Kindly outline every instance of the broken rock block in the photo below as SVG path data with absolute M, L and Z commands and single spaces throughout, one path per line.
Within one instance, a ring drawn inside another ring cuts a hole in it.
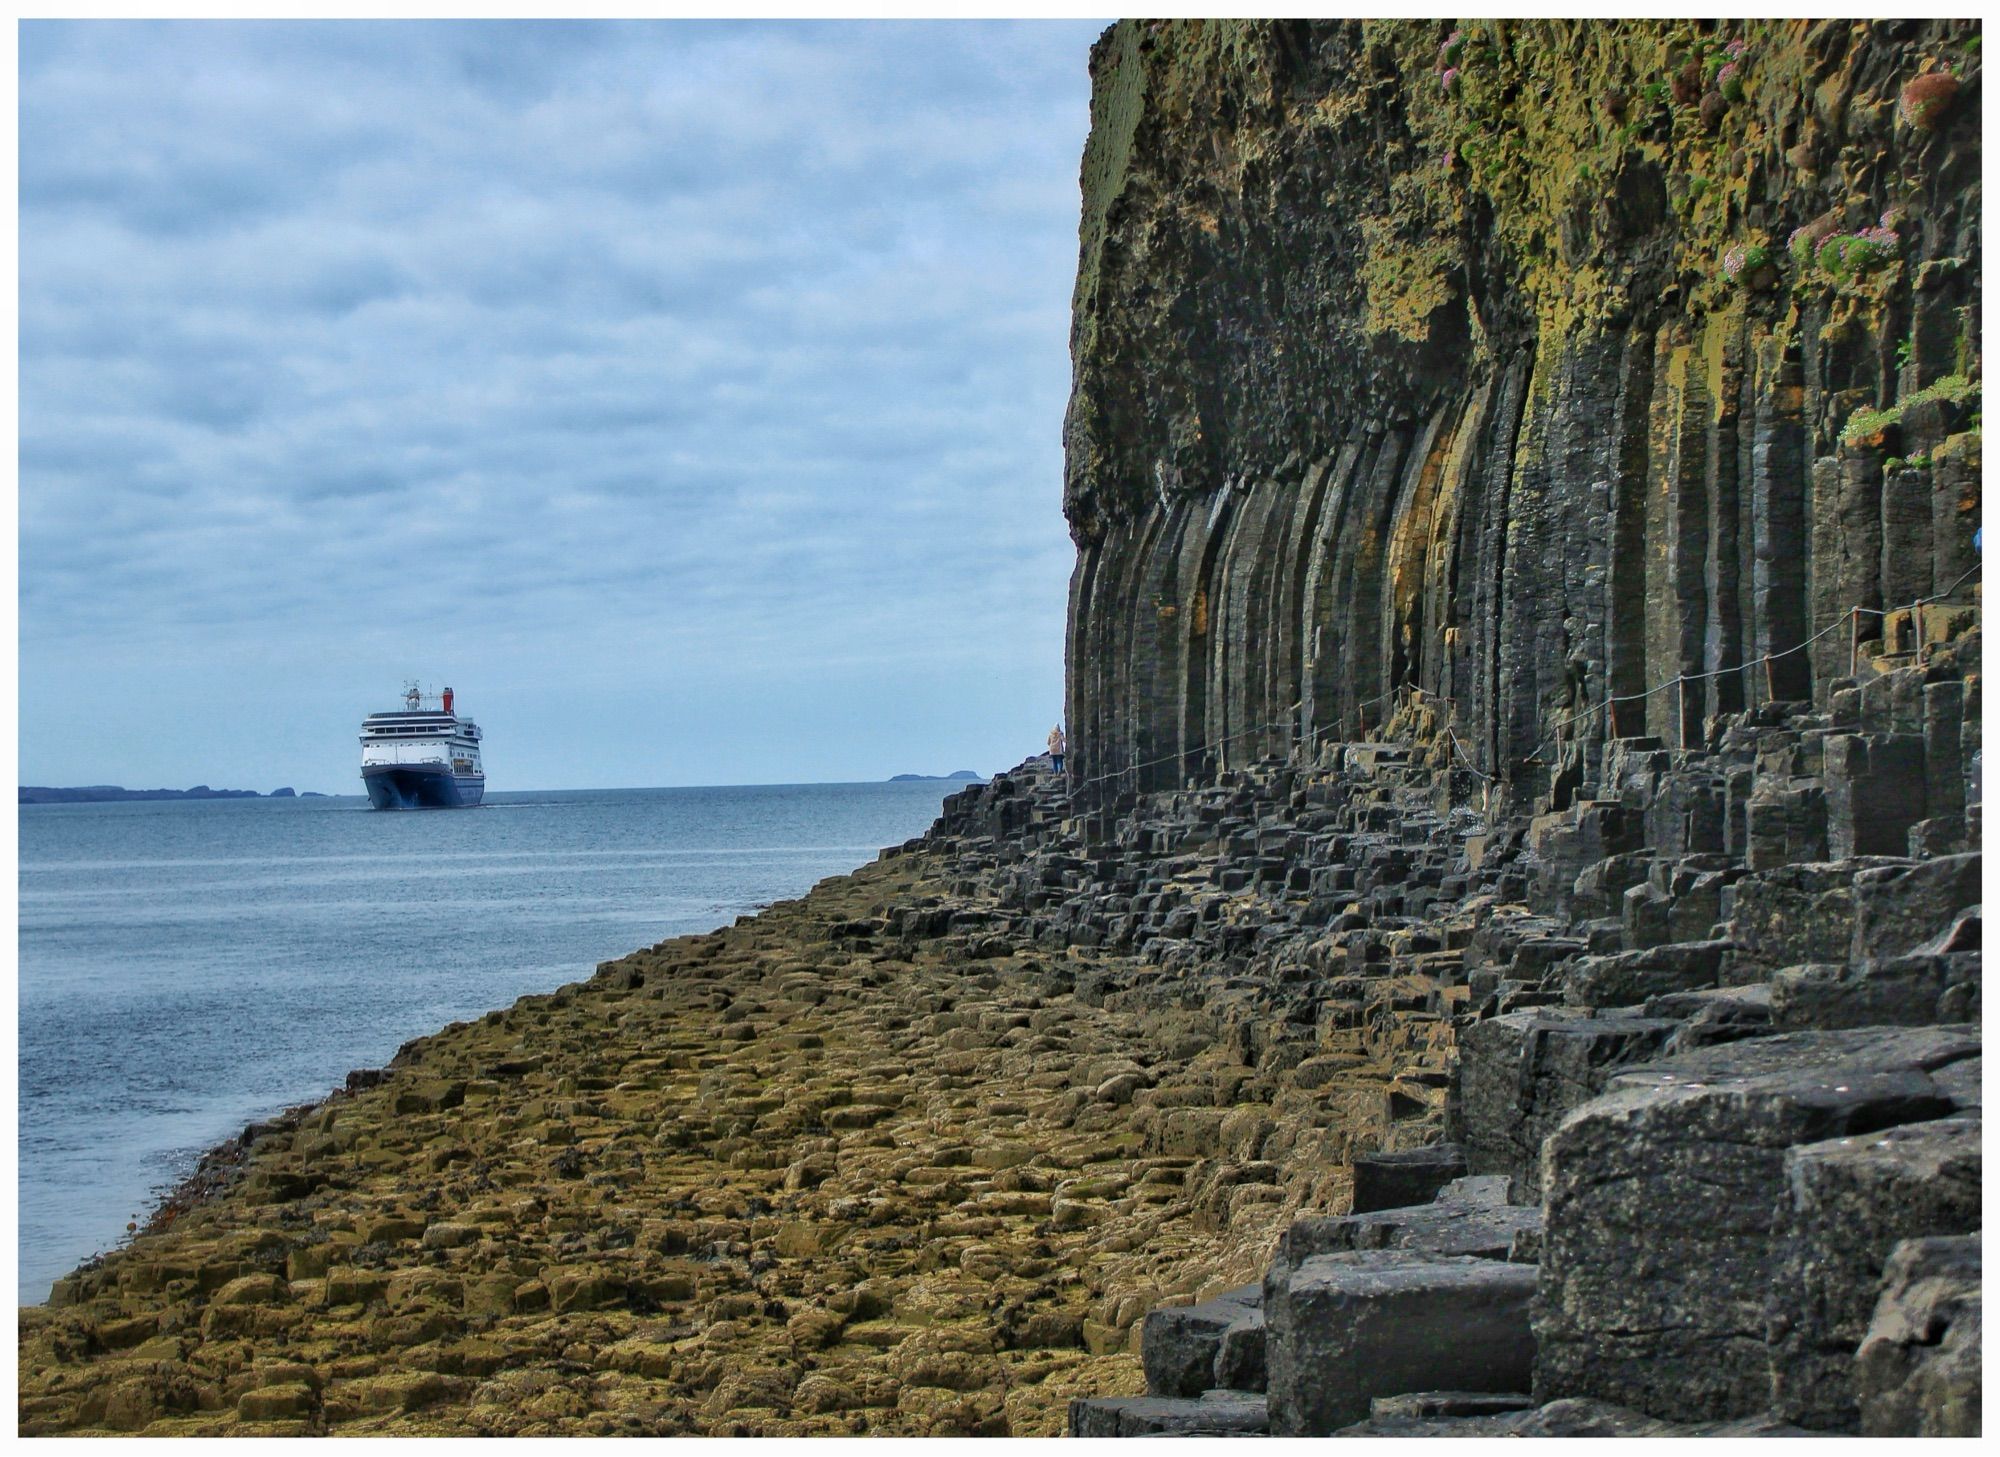
M 1925 1436 L 1974 1437 L 1981 1434 L 1981 1237 L 1977 1235 L 1909 1240 L 1898 1244 L 1887 1261 L 1880 1295 L 1854 1365 L 1860 1430 L 1865 1436 Z
M 1198 1398 L 1145 1397 L 1073 1400 L 1069 1406 L 1068 1429 L 1071 1437 L 1214 1436 L 1260 1435 L 1268 1429 L 1265 1399 L 1259 1394 L 1233 1391 L 1211 1391 Z
M 1657 1056 L 1679 1024 L 1671 1019 L 1625 1015 L 1587 1016 L 1573 1010 L 1552 1008 L 1507 1014 L 1475 1023 L 1461 1034 L 1459 1072 L 1464 1144 L 1469 1168 L 1475 1173 L 1505 1173 L 1516 1179 L 1515 1198 L 1532 1201 L 1540 1198 L 1542 1143 L 1569 1112 L 1599 1094 L 1614 1071 Z
M 1357 1213 L 1425 1204 L 1434 1198 L 1443 1187 L 1468 1172 L 1463 1150 L 1452 1144 L 1439 1144 L 1411 1150 L 1374 1152 L 1357 1156 L 1353 1161 L 1353 1193 L 1351 1212 Z
M 1193 1397 L 1218 1386 L 1261 1390 L 1263 1334 L 1262 1283 L 1245 1286 L 1199 1304 L 1155 1310 L 1144 1317 L 1141 1334 L 1141 1356 L 1148 1392 L 1154 1396 Z M 1230 1349 L 1232 1372 L 1218 1373 L 1218 1362 L 1226 1346 Z M 1254 1364 L 1242 1347 L 1255 1344 Z
M 1730 959 L 1738 974 L 1731 980 L 1759 980 L 1777 968 L 1807 961 L 1845 960 L 1851 949 L 1855 915 L 1853 888 L 1856 875 L 1868 867 L 1911 862 L 1876 858 L 1871 860 L 1793 864 L 1753 873 L 1734 884 L 1727 933 L 1734 947 Z
M 1903 1239 L 1970 1234 L 1980 1225 L 1980 1119 L 1964 1117 L 1914 1124 L 1792 1148 L 1785 1157 L 1786 1193 L 1779 1206 L 1777 1232 L 1783 1250 L 1767 1318 L 1774 1409 L 1805 1428 L 1854 1430 L 1859 1419 L 1852 1373 L 1853 1354 L 1867 1334 L 1888 1256 Z
M 1317 1255 L 1387 1249 L 1402 1249 L 1505 1260 L 1525 1236 L 1538 1235 L 1541 1225 L 1541 1206 L 1508 1203 L 1509 1179 L 1504 1175 L 1482 1175 L 1456 1180 L 1430 1204 L 1341 1216 L 1310 1217 L 1294 1221 L 1281 1238 L 1274 1267 L 1275 1277 Z
M 1948 1027 L 1783 1034 L 1722 1044 L 1616 1076 L 1603 1096 L 1573 1111 L 1547 1141 L 1535 1392 L 1540 1401 L 1588 1396 L 1679 1420 L 1729 1419 L 1761 1411 L 1771 1396 L 1764 1332 L 1766 1304 L 1787 1246 L 1773 1228 L 1772 1213 L 1785 1192 L 1786 1151 L 1796 1145 L 1950 1116 L 1968 1099 L 1952 1086 L 1954 1066 L 1978 1059 L 1977 1029 Z
M 1569 1005 L 1592 1007 L 1634 1007 L 1652 997 L 1717 985 L 1727 955 L 1733 948 L 1728 941 L 1697 941 L 1663 944 L 1606 956 L 1583 957 L 1570 967 L 1564 980 L 1564 999 Z
M 1563 1399 L 1538 1407 L 1531 1405 L 1519 1410 L 1505 1410 L 1506 1397 L 1488 1398 L 1497 1405 L 1493 1412 L 1462 1410 L 1475 1398 L 1463 1393 L 1425 1393 L 1416 1397 L 1377 1401 L 1369 1421 L 1336 1432 L 1340 1437 L 1550 1438 L 1557 1437 L 1740 1437 L 1755 1438 L 1806 1437 L 1814 1434 L 1764 1415 L 1725 1422 L 1676 1423 L 1597 1400 Z
M 1948 931 L 1962 911 L 1981 903 L 1981 854 L 1975 852 L 1919 862 L 1876 867 L 1861 871 L 1854 879 L 1854 930 L 1849 955 L 1852 959 L 1893 956 L 1912 950 Z
M 1879 1025 L 1921 1026 L 1946 1020 L 1947 997 L 1976 998 L 1981 982 L 1981 952 L 1919 953 L 1856 963 L 1813 963 L 1782 969 L 1772 979 L 1771 1015 L 1780 1030 L 1837 1029 Z
M 1532 1373 L 1534 1348 L 1528 1310 L 1536 1287 L 1534 1266 L 1405 1250 L 1314 1256 L 1266 1287 L 1270 1414 L 1272 1435 L 1324 1435 L 1367 1418 L 1373 1398 L 1411 1392 L 1445 1390 L 1510 1392 L 1523 1390 Z
M 1906 849 L 1909 828 L 1927 816 L 1927 784 L 1923 739 L 1920 733 L 1869 733 L 1833 736 L 1826 742 L 1825 763 L 1829 852 L 1836 858 L 1871 855 L 1901 855 Z
M 1751 871 L 1760 871 L 1799 862 L 1823 861 L 1827 854 L 1827 807 L 1823 784 L 1813 778 L 1775 782 L 1761 776 L 1745 807 L 1746 838 L 1745 857 Z
M 1670 1039 L 1662 1055 L 1674 1056 L 1697 1048 L 1770 1033 L 1774 1028 L 1771 989 L 1767 983 L 1665 994 L 1648 1000 L 1642 1009 L 1645 1016 L 1669 1018 L 1683 1023 Z

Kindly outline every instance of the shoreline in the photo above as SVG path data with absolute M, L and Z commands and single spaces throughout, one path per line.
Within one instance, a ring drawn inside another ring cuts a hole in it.
M 18 1304 L 44 1302 L 54 1281 L 120 1246 L 249 1125 L 269 1121 L 342 1088 L 351 1071 L 385 1066 L 407 1040 L 585 977 L 606 961 L 662 936 L 708 931 L 872 859 L 883 845 L 929 825 L 945 786 L 880 786 L 801 794 L 795 815 L 778 789 L 728 787 L 695 811 L 679 789 L 651 795 L 515 795 L 539 805 L 598 800 L 569 816 L 571 843 L 591 854 L 548 860 L 550 919 L 528 907 L 531 943 L 484 923 L 468 927 L 463 943 L 434 933 L 414 954 L 417 970 L 380 985 L 336 916 L 318 920 L 320 902 L 334 891 L 313 856 L 372 853 L 392 824 L 340 812 L 367 800 L 292 801 L 312 827 L 293 831 L 260 812 L 255 840 L 240 840 L 226 807 L 193 803 L 94 806 L 114 810 L 155 810 L 134 877 L 86 863 L 123 833 L 86 807 L 61 825 L 43 824 L 24 862 L 36 913 L 23 948 L 36 1002 L 23 1024 L 23 1115 L 35 1136 L 25 1154 Z M 77 1019 L 78 998 L 97 969 L 60 927 L 81 874 L 103 892 L 119 889 L 100 938 L 134 956 L 142 944 L 159 991 L 118 992 L 126 1019 L 109 1039 Z M 667 832 L 674 854 L 636 861 L 612 895 L 596 897 L 566 866 L 625 863 L 592 827 L 605 814 L 694 830 Z M 245 905 L 224 888 L 183 898 L 173 887 L 205 872 L 179 870 L 160 840 L 194 834 L 205 857 L 232 858 L 278 889 Z M 474 867 L 507 895 L 517 852 L 549 835 L 518 814 L 510 822 L 440 824 L 445 839 L 503 853 Z M 157 996 L 196 995 L 220 980 L 236 1009 L 176 1028 L 156 1011 Z M 186 1096 L 157 1104 L 147 1090 L 171 1086 L 189 1047 L 203 1063 Z M 731 805 L 773 803 L 771 832 L 731 828 Z M 253 968 L 264 952 L 283 959 L 283 975 L 211 967 Z M 212 942 L 212 916 L 230 917 L 229 946 Z M 327 987 L 332 1022 L 307 1009 Z M 120 929 L 135 907 L 146 917 L 143 930 Z M 127 1030 L 138 1042 L 111 1052 Z M 44 861 L 84 860 L 77 871 Z
M 1345 1171 L 1258 1163 L 1270 1118 L 1237 1116 L 1242 1071 L 1196 1013 L 1092 1006 L 1086 988 L 1111 957 L 1079 949 L 1051 953 L 976 929 L 995 916 L 989 887 L 968 883 L 947 845 L 914 843 L 728 926 L 637 950 L 576 982 L 407 1043 L 390 1063 L 213 1149 L 126 1244 L 58 1281 L 49 1304 L 21 1309 L 22 1432 L 285 1433 L 1058 1434 L 1071 1398 L 1139 1392 L 1138 1318 L 1252 1280 L 1286 1219 L 1339 1193 Z

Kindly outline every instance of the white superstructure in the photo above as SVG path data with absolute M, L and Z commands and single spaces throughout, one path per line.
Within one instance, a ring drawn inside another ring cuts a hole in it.
M 376 808 L 463 807 L 481 802 L 484 780 L 480 751 L 481 732 L 472 720 L 455 715 L 452 689 L 445 688 L 440 699 L 429 699 L 413 681 L 405 689 L 403 710 L 369 715 L 361 727 L 362 775 Z

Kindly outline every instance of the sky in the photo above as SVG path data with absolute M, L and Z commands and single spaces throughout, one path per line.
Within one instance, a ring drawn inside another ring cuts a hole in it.
M 482 724 L 489 790 L 881 779 L 898 772 L 997 771 L 1036 751 L 1062 708 L 1063 623 L 1073 550 L 1059 510 L 1068 328 L 1093 23 L 662 23 L 24 23 L 20 38 L 20 773 L 23 783 L 359 791 L 357 727 L 416 678 Z

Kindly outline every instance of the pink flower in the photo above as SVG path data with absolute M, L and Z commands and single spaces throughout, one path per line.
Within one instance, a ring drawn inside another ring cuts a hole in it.
M 1739 37 L 1729 42 L 1725 47 L 1725 52 L 1734 60 L 1740 60 L 1747 51 L 1747 43 L 1745 39 Z
M 1440 78 L 1442 90 L 1447 93 L 1452 91 L 1459 75 L 1459 67 L 1450 67 L 1443 72 Z

